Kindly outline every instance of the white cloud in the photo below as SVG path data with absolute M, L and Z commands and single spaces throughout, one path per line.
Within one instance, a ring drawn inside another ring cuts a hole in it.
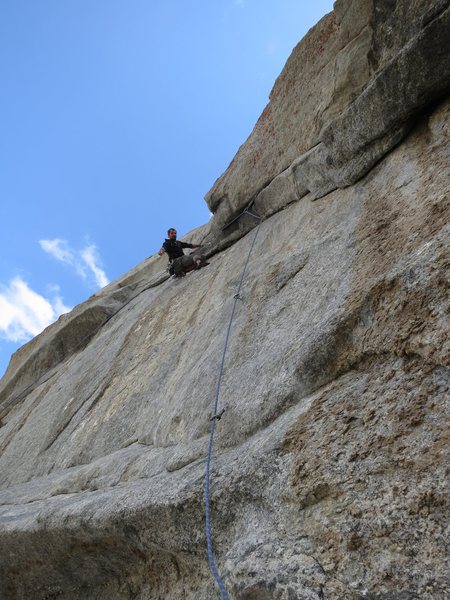
M 53 307 L 54 311 L 57 316 L 56 318 L 61 315 L 71 311 L 73 307 L 67 307 L 64 303 L 61 297 L 57 296 L 54 300 L 53 303 Z
M 57 284 L 47 284 L 46 288 L 48 293 L 54 294 L 58 294 L 61 290 L 60 286 Z
M 18 275 L 6 286 L 0 287 L 0 336 L 12 342 L 24 342 L 38 334 L 61 315 L 71 309 L 63 304 L 62 297 L 56 296 L 52 302 L 32 290 Z
M 78 251 L 73 249 L 66 240 L 56 238 L 52 240 L 39 240 L 39 244 L 43 250 L 59 261 L 71 266 L 82 279 L 87 280 L 90 272 L 93 277 L 93 281 L 97 287 L 103 287 L 109 283 L 108 279 L 105 272 L 101 267 L 101 261 L 96 247 L 93 243 Z
M 51 240 L 39 240 L 39 243 L 44 251 L 48 253 L 58 260 L 67 264 L 73 265 L 75 262 L 75 258 L 73 252 L 69 248 L 67 241 L 58 238 Z
M 99 287 L 103 287 L 108 285 L 109 281 L 104 271 L 98 266 L 99 259 L 95 245 L 90 245 L 81 251 L 81 256 L 83 260 L 93 273 L 96 282 Z

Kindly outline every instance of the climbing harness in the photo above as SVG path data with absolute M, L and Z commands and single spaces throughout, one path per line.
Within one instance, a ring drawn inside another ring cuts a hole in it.
M 213 412 L 210 420 L 211 426 L 209 443 L 205 474 L 205 527 L 207 543 L 208 562 L 212 573 L 218 585 L 223 600 L 230 600 L 225 587 L 217 569 L 215 562 L 212 545 L 212 537 L 210 519 L 210 478 L 214 435 L 217 421 L 221 419 L 225 411 L 225 408 L 218 412 L 220 389 L 228 343 L 236 307 L 238 300 L 242 300 L 240 293 L 251 254 L 253 250 L 263 218 L 258 215 L 250 211 L 246 208 L 233 222 L 240 216 L 245 213 L 250 215 L 259 220 L 241 275 L 237 290 L 234 296 L 234 300 L 226 334 L 222 356 L 217 379 Z

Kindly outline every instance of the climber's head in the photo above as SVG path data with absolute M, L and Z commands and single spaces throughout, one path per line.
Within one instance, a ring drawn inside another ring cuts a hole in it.
M 176 240 L 177 234 L 176 230 L 173 228 L 169 228 L 167 234 L 168 232 L 168 235 L 169 239 Z

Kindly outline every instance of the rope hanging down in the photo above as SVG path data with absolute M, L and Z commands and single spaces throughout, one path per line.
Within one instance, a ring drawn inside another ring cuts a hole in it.
M 212 458 L 213 442 L 216 425 L 216 421 L 222 417 L 225 409 L 218 412 L 220 389 L 228 343 L 235 312 L 237 302 L 241 299 L 240 293 L 251 254 L 253 250 L 262 220 L 260 216 L 246 209 L 241 214 L 248 214 L 260 220 L 256 230 L 243 269 L 236 293 L 235 294 L 230 318 L 226 334 L 222 357 L 217 380 L 213 413 L 211 420 L 211 427 L 205 475 L 205 527 L 207 543 L 208 562 L 212 573 L 218 585 L 223 600 L 230 600 L 216 566 L 212 546 L 212 539 L 210 519 L 210 475 Z

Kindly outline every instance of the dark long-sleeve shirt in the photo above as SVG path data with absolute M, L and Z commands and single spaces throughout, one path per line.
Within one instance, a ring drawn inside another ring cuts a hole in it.
M 167 252 L 169 259 L 169 263 L 176 259 L 184 255 L 183 248 L 194 248 L 195 246 L 191 244 L 177 240 L 165 239 L 162 248 Z

